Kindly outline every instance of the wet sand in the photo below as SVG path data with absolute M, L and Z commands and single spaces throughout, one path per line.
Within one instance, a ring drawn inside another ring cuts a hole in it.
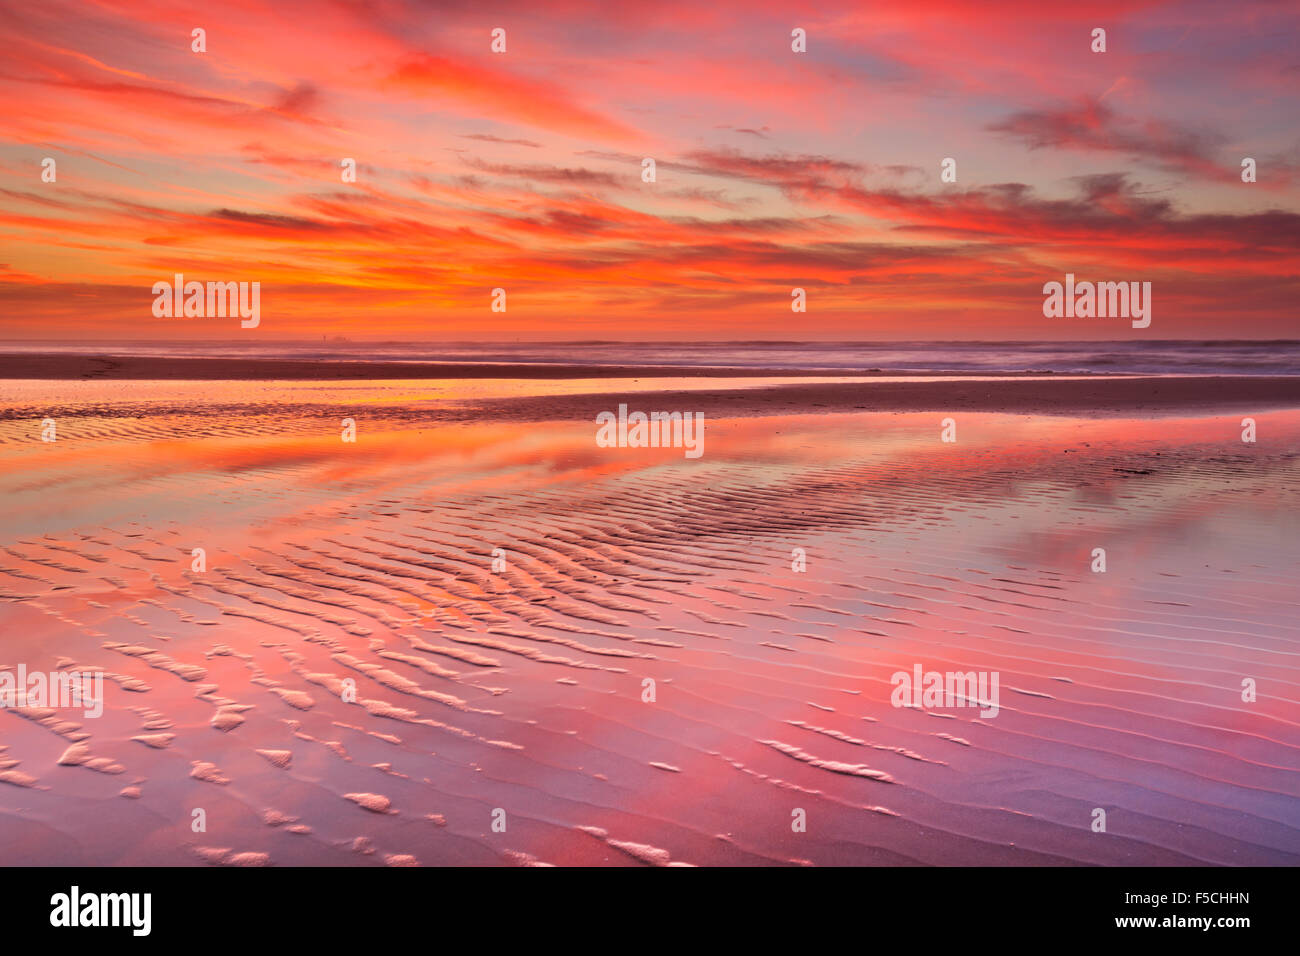
M 708 381 L 691 390 L 555 393 L 560 384 L 179 382 L 1 382 L 0 669 L 103 669 L 105 714 L 0 710 L 0 839 L 12 863 L 253 865 L 1268 864 L 1300 864 L 1300 641 L 1296 640 L 1300 407 L 1291 379 L 817 383 L 773 386 Z M 592 417 L 624 400 L 634 406 L 707 412 L 705 457 L 688 461 L 679 449 L 597 448 Z M 890 676 L 920 663 L 928 670 L 998 671 L 1001 712 L 892 706 Z M 940 442 L 941 410 L 954 413 L 958 442 Z M 1242 415 L 1256 419 L 1259 442 L 1241 442 Z M 40 442 L 40 421 L 55 417 L 59 441 Z M 357 443 L 339 441 L 343 416 L 356 420 Z M 1107 572 L 1091 572 L 1094 548 L 1107 549 Z M 1107 833 L 1092 832 L 1095 808 L 1107 810 Z M 207 832 L 192 832 L 193 809 L 205 810 Z M 207 569 L 191 570 L 194 547 L 206 549 Z M 1245 678 L 1257 682 L 1258 700 L 1242 702 Z

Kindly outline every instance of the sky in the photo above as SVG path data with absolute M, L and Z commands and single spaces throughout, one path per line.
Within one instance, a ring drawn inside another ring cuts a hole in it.
M 838 340 L 1300 338 L 1300 3 L 827 2 L 464 2 L 237 0 L 222 5 L 45 1 L 0 6 L 0 338 L 80 340 Z M 1126 319 L 1045 318 L 1043 285 L 1069 273 L 1081 281 L 1151 281 L 1152 325 L 1135 330 Z M 260 282 L 260 325 L 244 330 L 236 318 L 154 316 L 154 284 L 180 273 L 188 280 Z M 792 289 L 805 290 L 807 312 L 792 312 Z M 1255 159 L 1257 182 L 1241 181 L 1245 157 Z M 1106 52 L 1093 52 L 1095 28 L 1105 29 Z M 794 29 L 805 31 L 806 53 L 792 50 Z M 356 160 L 355 182 L 344 182 L 343 160 Z M 505 289 L 505 311 L 493 311 L 493 289 Z M 957 181 L 940 178 L 950 157 Z

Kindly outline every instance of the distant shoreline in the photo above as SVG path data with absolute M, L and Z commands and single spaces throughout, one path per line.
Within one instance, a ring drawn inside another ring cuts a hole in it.
M 140 380 L 251 380 L 312 381 L 419 379 L 586 379 L 646 377 L 838 378 L 880 376 L 907 377 L 996 375 L 1003 378 L 1066 373 L 1043 371 L 1000 372 L 924 370 L 894 371 L 877 368 L 812 370 L 771 367 L 563 364 L 538 363 L 416 362 L 219 357 L 205 358 L 183 357 L 8 353 L 0 353 L 0 379 L 78 380 L 83 379 Z
M 267 380 L 294 381 L 506 379 L 515 381 L 633 378 L 793 378 L 809 380 L 920 376 L 1017 378 L 1031 376 L 1300 376 L 1300 341 L 1167 343 L 1162 341 L 1025 343 L 787 343 L 594 343 L 492 344 L 424 343 L 337 347 L 307 344 L 291 347 L 262 342 L 236 347 L 228 343 L 137 342 L 24 343 L 0 340 L 0 378 L 57 380 Z

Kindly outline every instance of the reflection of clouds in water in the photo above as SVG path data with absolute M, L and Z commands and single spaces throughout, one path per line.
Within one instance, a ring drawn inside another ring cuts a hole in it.
M 424 424 L 399 408 L 359 417 L 357 445 L 338 442 L 337 420 L 379 389 L 309 385 L 310 414 L 289 415 L 244 383 L 217 388 L 210 407 L 127 418 L 69 414 L 57 446 L 7 445 L 0 489 L 11 504 L 0 545 L 6 660 L 52 669 L 60 658 L 106 671 L 106 711 L 69 756 L 72 716 L 6 721 L 0 831 L 37 820 L 31 851 L 99 862 L 195 862 L 218 842 L 148 836 L 201 804 L 228 860 L 249 853 L 280 863 L 610 862 L 730 862 L 1226 862 L 1295 863 L 1299 849 L 1289 777 L 1285 702 L 1267 693 L 1247 708 L 1234 689 L 1242 676 L 1286 682 L 1292 611 L 1284 585 L 1297 556 L 1287 532 L 1300 414 L 1261 413 L 1261 446 L 1225 446 L 1222 417 L 1155 421 L 1050 419 L 960 413 L 960 443 L 940 444 L 936 414 L 817 415 L 711 420 L 708 456 L 688 464 L 672 449 L 597 449 L 590 422 Z M 890 675 L 919 663 L 927 669 L 1000 672 L 1002 708 L 995 720 L 891 707 Z M 1103 844 L 1089 839 L 1087 808 L 1126 805 L 1140 814 Z M 800 841 L 788 822 L 793 798 L 817 823 L 819 842 Z M 222 417 L 221 402 L 269 402 L 258 414 Z M 1090 552 L 1103 544 L 1108 573 L 1090 573 Z M 207 550 L 207 571 L 189 570 L 195 546 Z M 806 551 L 806 571 L 791 572 L 791 547 Z M 489 829 L 496 808 L 510 820 L 504 835 Z M 642 701 L 644 678 L 655 680 L 655 703 Z

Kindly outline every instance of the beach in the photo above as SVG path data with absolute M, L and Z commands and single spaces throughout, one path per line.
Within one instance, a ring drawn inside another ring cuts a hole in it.
M 775 368 L 308 362 L 15 355 L 0 359 L 0 488 L 7 506 L 0 528 L 0 670 L 103 672 L 104 714 L 31 706 L 0 713 L 0 837 L 11 863 L 215 865 L 1294 865 L 1300 862 L 1300 646 L 1297 642 L 1300 460 L 1300 378 L 1275 375 L 953 375 Z M 703 455 L 692 460 L 678 447 L 599 447 L 595 416 L 620 407 L 704 414 Z M 896 675 L 930 671 L 999 675 L 997 708 L 898 702 Z

